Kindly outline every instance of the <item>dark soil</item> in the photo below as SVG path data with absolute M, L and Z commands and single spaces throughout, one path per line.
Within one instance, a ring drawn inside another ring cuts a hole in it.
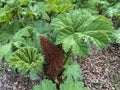
M 108 47 L 108 48 L 101 51 L 96 50 L 94 47 L 93 50 L 92 54 L 88 57 L 84 59 L 84 61 L 81 66 L 82 66 L 83 73 L 84 79 L 84 81 L 85 85 L 91 88 L 91 90 L 120 90 L 120 44 L 113 44 Z
M 75 58 L 80 60 L 78 60 L 82 68 L 83 74 L 83 79 L 85 86 L 91 87 L 89 88 L 92 90 L 120 90 L 120 44 L 111 44 L 108 48 L 101 51 L 98 50 L 93 46 L 92 54 L 85 58 L 79 59 L 81 58 Z M 33 81 L 29 79 L 29 75 L 24 76 L 17 74 L 11 72 L 10 70 L 6 69 L 7 65 L 4 61 L 1 65 L 0 71 L 4 72 L 5 73 L 0 73 L 0 90 L 32 90 L 32 86 L 39 83 L 41 79 L 39 78 L 41 77 L 36 78 L 36 80 L 33 80 Z

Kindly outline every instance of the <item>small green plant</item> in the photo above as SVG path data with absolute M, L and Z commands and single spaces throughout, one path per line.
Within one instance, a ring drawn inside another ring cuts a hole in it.
M 48 90 L 49 87 L 49 90 L 56 90 L 56 84 L 55 84 L 50 80 L 44 79 L 41 84 L 42 85 L 37 85 L 33 87 L 33 90 Z M 46 88 L 46 86 L 47 86 L 47 87 Z
M 117 29 L 119 30 L 116 30 L 115 34 L 116 38 L 116 42 L 119 43 L 120 43 L 120 28 Z
M 82 82 L 82 71 L 79 64 L 78 65 L 77 61 L 68 60 L 70 61 L 65 65 L 64 64 L 64 69 L 63 76 L 68 77 L 72 77 L 74 81 L 78 81 L 81 80 Z
M 60 90 L 91 90 L 88 88 L 84 87 L 83 83 L 78 81 L 74 82 L 76 81 L 73 81 L 72 77 L 70 77 L 66 79 L 64 83 L 60 85 Z M 41 85 L 37 85 L 33 87 L 33 90 L 48 90 L 49 87 L 49 90 L 56 90 L 56 85 L 49 80 L 43 80 L 41 83 Z M 47 87 L 46 88 L 46 86 L 47 86 Z

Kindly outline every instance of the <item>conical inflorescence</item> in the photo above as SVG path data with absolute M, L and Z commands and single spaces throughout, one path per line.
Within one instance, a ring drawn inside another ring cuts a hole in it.
M 63 68 L 63 64 L 64 56 L 61 50 L 56 46 L 52 43 L 51 43 L 49 39 L 45 38 L 44 36 L 40 36 L 41 46 L 43 51 L 45 55 L 45 66 L 44 66 L 46 73 L 50 76 L 52 80 L 56 80 L 54 79 L 57 78 L 57 77 L 61 72 Z

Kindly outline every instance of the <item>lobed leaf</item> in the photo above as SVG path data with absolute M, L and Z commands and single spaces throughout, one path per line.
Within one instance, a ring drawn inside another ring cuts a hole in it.
M 55 83 L 54 85 L 52 81 L 45 79 L 44 79 L 41 84 L 42 85 L 37 85 L 33 87 L 33 90 L 56 90 L 56 86 Z
M 72 77 L 75 81 L 82 80 L 82 74 L 80 66 L 76 61 L 71 61 L 71 62 L 65 65 L 64 68 L 65 69 L 63 73 L 64 76 L 67 77 Z
M 55 30 L 57 30 L 59 31 L 59 35 L 57 37 L 56 44 L 62 44 L 64 51 L 67 52 L 71 49 L 73 54 L 75 55 L 79 55 L 83 56 L 88 54 L 89 52 L 89 44 L 93 43 L 94 44 L 99 48 L 103 48 L 109 44 L 113 39 L 113 28 L 112 24 L 109 19 L 108 19 L 103 16 L 95 16 L 91 15 L 88 11 L 84 10 L 73 10 L 75 11 L 71 11 L 68 13 L 61 14 L 57 16 L 58 17 L 53 19 L 51 24 L 54 26 Z

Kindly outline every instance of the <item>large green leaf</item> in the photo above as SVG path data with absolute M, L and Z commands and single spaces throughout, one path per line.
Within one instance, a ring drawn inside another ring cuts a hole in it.
M 82 74 L 80 66 L 76 61 L 71 61 L 71 62 L 65 65 L 64 68 L 65 68 L 64 73 L 63 71 L 64 76 L 69 77 L 73 77 L 73 78 L 75 81 L 80 80 L 82 80 Z
M 51 81 L 46 79 L 44 80 L 43 80 L 41 85 L 37 85 L 33 87 L 33 90 L 56 90 L 56 85 L 52 83 L 54 82 Z
M 89 49 L 87 48 L 89 47 L 88 44 L 92 42 L 93 43 L 99 48 L 103 48 L 111 42 L 113 38 L 113 28 L 112 24 L 109 19 L 106 18 L 102 16 L 95 16 L 91 15 L 88 11 L 84 10 L 75 10 L 73 11 L 68 12 L 70 13 L 65 13 L 60 15 L 52 20 L 52 24 L 55 28 L 55 30 L 59 30 L 59 35 L 55 38 L 57 38 L 56 43 L 57 44 L 62 44 L 64 51 L 67 52 L 71 49 L 72 53 L 75 55 L 80 55 L 82 56 L 87 55 Z
M 80 81 L 74 82 L 72 78 L 73 77 L 68 77 L 64 83 L 60 85 L 60 90 L 91 90 L 88 88 L 84 87 L 83 83 L 81 82 L 83 81 Z
M 42 65 L 43 60 L 43 56 L 37 52 L 37 49 L 32 47 L 23 47 L 19 49 L 12 54 L 8 61 L 9 62 L 9 66 L 12 67 L 18 68 L 18 70 L 22 72 L 22 71 L 26 71 L 26 72 L 32 69 L 33 69 L 37 68 L 41 63 Z

